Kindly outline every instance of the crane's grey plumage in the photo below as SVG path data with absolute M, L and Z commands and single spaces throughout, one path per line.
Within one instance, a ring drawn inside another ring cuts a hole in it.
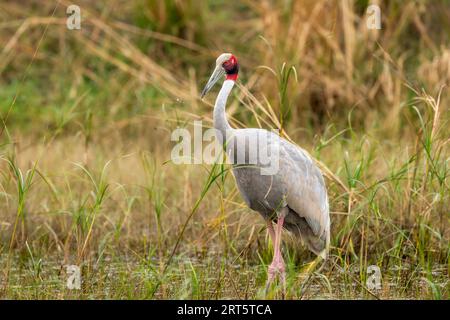
M 316 254 L 326 258 L 330 236 L 330 224 L 328 198 L 326 188 L 322 174 L 307 153 L 299 147 L 267 130 L 254 128 L 248 129 L 233 129 L 228 123 L 225 110 L 227 99 L 234 85 L 235 80 L 229 80 L 228 75 L 217 97 L 214 109 L 214 127 L 219 132 L 218 137 L 220 141 L 226 136 L 226 148 L 228 154 L 239 151 L 248 153 L 248 147 L 236 149 L 236 141 L 256 141 L 256 136 L 264 134 L 269 136 L 267 145 L 258 145 L 259 148 L 271 148 L 272 153 L 275 150 L 279 160 L 277 171 L 271 175 L 262 175 L 260 168 L 265 165 L 259 162 L 254 165 L 233 164 L 233 173 L 239 190 L 247 205 L 252 209 L 260 213 L 266 221 L 276 221 L 280 233 L 282 226 L 303 240 L 309 249 Z M 228 72 L 223 66 L 234 55 L 228 54 L 223 54 L 216 60 L 216 68 L 202 93 L 202 97 L 211 88 L 218 79 Z M 268 224 L 270 235 L 275 238 L 275 254 L 272 268 L 284 275 L 284 265 L 279 248 L 280 242 L 278 233 L 273 231 L 272 223 Z
M 266 219 L 272 219 L 276 221 L 277 216 L 273 213 L 287 207 L 284 224 L 285 228 L 302 239 L 311 251 L 325 258 L 326 250 L 329 239 L 329 230 L 330 224 L 328 210 L 328 199 L 322 175 L 307 154 L 297 147 L 284 139 L 279 139 L 279 171 L 273 175 L 261 175 L 259 168 L 248 166 L 234 167 L 233 172 L 239 189 L 249 207 L 258 212 Z M 252 129 L 243 129 L 248 132 L 237 130 L 236 134 L 255 134 Z

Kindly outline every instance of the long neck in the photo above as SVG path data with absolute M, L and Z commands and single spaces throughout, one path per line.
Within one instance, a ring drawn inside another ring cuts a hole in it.
M 226 137 L 226 130 L 232 130 L 232 128 L 228 123 L 225 110 L 227 99 L 233 87 L 235 82 L 232 80 L 225 80 L 219 93 L 217 97 L 214 109 L 214 113 L 213 117 L 214 123 L 214 127 L 221 132 L 223 137 Z

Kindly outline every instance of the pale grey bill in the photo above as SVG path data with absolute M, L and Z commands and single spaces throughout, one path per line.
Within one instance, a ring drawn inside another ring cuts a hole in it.
M 203 98 L 219 79 L 223 77 L 225 73 L 225 71 L 221 66 L 217 66 L 213 72 L 207 83 L 202 91 L 201 96 L 201 98 Z

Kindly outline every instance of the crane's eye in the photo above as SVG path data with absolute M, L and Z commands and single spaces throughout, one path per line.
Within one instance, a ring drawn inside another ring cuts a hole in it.
M 225 70 L 229 70 L 233 68 L 234 64 L 234 60 L 233 62 L 231 59 L 226 61 L 222 64 L 222 66 Z

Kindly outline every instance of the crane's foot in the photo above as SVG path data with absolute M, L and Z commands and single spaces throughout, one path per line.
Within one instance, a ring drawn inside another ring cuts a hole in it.
M 275 279 L 278 274 L 283 288 L 283 297 L 285 296 L 286 288 L 286 278 L 285 265 L 283 260 L 282 259 L 278 260 L 278 259 L 272 262 L 268 269 L 268 277 L 265 291 L 267 295 L 267 293 L 271 285 Z

